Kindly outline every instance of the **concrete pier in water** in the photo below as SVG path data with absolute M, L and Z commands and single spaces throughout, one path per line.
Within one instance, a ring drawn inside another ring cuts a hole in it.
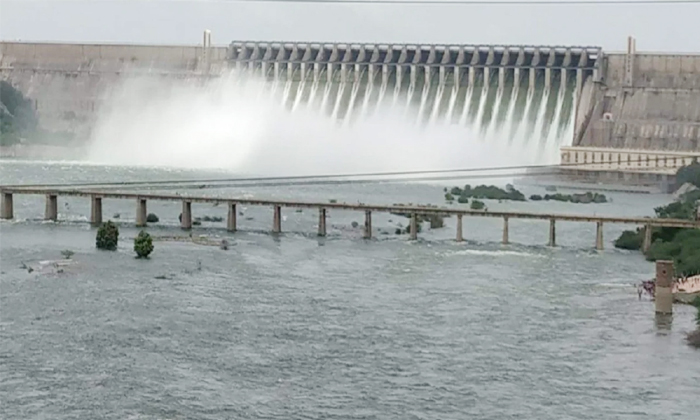
M 145 227 L 147 224 L 147 199 L 138 197 L 137 199 L 136 220 L 136 227 Z
M 98 196 L 91 196 L 91 209 L 90 222 L 92 226 L 98 226 L 102 224 L 103 217 L 102 210 L 102 197 Z
M 192 212 L 191 208 L 192 202 L 187 200 L 182 201 L 181 224 L 181 229 L 188 230 L 192 228 Z
M 460 214 L 458 214 L 457 217 L 456 239 L 457 242 L 461 242 L 464 240 L 463 237 L 463 216 Z
M 47 194 L 46 196 L 45 213 L 44 220 L 57 221 L 58 219 L 58 204 L 57 195 L 53 194 Z
M 8 220 L 14 218 L 13 209 L 13 195 L 10 193 L 2 193 L 0 205 L 0 218 Z
M 604 248 L 603 227 L 603 222 L 598 221 L 597 223 L 596 221 L 596 249 L 599 250 L 603 250 Z
M 236 232 L 237 228 L 237 208 L 235 203 L 228 203 L 228 208 L 227 227 L 227 231 L 232 232 Z
M 642 250 L 645 254 L 648 251 L 651 245 L 652 241 L 652 228 L 651 226 L 647 224 L 644 228 L 644 234 L 642 246 Z
M 410 219 L 410 239 L 413 240 L 417 240 L 418 236 L 418 231 L 417 233 L 418 225 L 418 216 L 416 213 L 412 213 Z
M 371 239 L 372 237 L 372 214 L 371 210 L 366 210 L 365 213 L 364 234 L 364 238 L 367 239 Z
M 274 206 L 273 207 L 274 211 L 273 218 L 273 227 L 272 232 L 278 234 L 282 232 L 281 223 L 282 219 L 281 212 L 281 206 L 277 205 L 276 205 Z
M 319 211 L 318 235 L 318 236 L 323 237 L 325 237 L 327 233 L 326 226 L 326 212 L 327 212 L 325 208 L 320 208 Z
M 674 265 L 673 261 L 656 261 L 655 294 L 654 292 L 655 308 L 656 313 L 660 315 L 668 315 L 672 314 L 673 299 L 672 290 L 674 279 Z
M 548 244 L 551 248 L 556 246 L 556 220 L 554 219 L 550 219 L 549 234 L 549 240 Z

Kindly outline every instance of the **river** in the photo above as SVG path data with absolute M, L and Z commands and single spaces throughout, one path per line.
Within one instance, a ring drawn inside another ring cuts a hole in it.
M 549 222 L 510 220 L 510 245 L 501 245 L 501 220 L 464 218 L 465 243 L 454 243 L 455 219 L 446 219 L 446 228 L 422 231 L 417 242 L 392 234 L 401 217 L 376 214 L 374 220 L 376 240 L 361 240 L 362 213 L 330 212 L 328 238 L 316 238 L 317 212 L 284 210 L 283 235 L 271 237 L 272 210 L 242 207 L 238 233 L 227 234 L 222 223 L 205 222 L 191 233 L 230 241 L 230 250 L 184 242 L 157 241 L 150 260 L 135 260 L 133 250 L 135 202 L 104 200 L 105 219 L 119 215 L 121 238 L 117 253 L 95 250 L 95 230 L 88 226 L 89 202 L 83 198 L 59 198 L 59 223 L 43 222 L 44 197 L 15 196 L 15 221 L 0 221 L 0 418 L 9 419 L 484 419 L 696 419 L 700 409 L 700 354 L 684 344 L 685 333 L 694 327 L 694 309 L 677 305 L 671 328 L 656 325 L 650 299 L 637 297 L 634 283 L 653 277 L 654 267 L 637 253 L 615 250 L 610 243 L 624 227 L 605 226 L 605 251 L 594 252 L 594 224 L 558 223 L 558 248 L 546 248 Z M 198 190 L 199 194 L 374 203 L 443 203 L 442 186 L 422 182 L 362 185 L 258 187 Z M 224 177 L 225 173 L 4 160 L 0 170 L 1 184 Z M 669 202 L 669 196 L 611 193 L 612 203 L 594 204 L 488 202 L 488 208 L 637 216 L 653 215 L 653 207 Z M 179 204 L 153 202 L 148 207 L 161 221 L 148 229 L 155 236 L 188 236 L 178 228 Z M 194 216 L 226 216 L 225 206 L 195 204 Z M 43 262 L 61 259 L 61 250 L 73 250 L 72 262 L 58 268 Z M 545 192 L 537 187 L 522 187 L 526 195 Z

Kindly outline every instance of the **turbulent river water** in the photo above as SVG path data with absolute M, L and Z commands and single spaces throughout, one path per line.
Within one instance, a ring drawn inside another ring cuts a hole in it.
M 623 227 L 605 226 L 606 251 L 593 251 L 595 228 L 590 224 L 558 223 L 558 248 L 547 248 L 548 222 L 511 220 L 509 246 L 500 245 L 501 220 L 465 218 L 465 243 L 454 243 L 455 219 L 447 219 L 445 228 L 430 230 L 426 225 L 417 243 L 393 234 L 400 217 L 375 214 L 376 240 L 364 241 L 352 221 L 362 222 L 362 213 L 330 212 L 328 238 L 315 238 L 316 212 L 284 210 L 283 235 L 269 236 L 273 213 L 267 208 L 242 208 L 238 234 L 227 234 L 222 223 L 205 222 L 192 233 L 230 241 L 230 250 L 184 242 L 157 241 L 151 260 L 134 260 L 132 245 L 135 202 L 104 200 L 105 219 L 120 213 L 120 246 L 118 252 L 99 252 L 94 248 L 95 230 L 88 226 L 89 200 L 59 198 L 59 223 L 43 223 L 44 197 L 15 196 L 15 221 L 0 221 L 0 418 L 7 419 L 532 419 L 697 419 L 700 412 L 700 354 L 684 344 L 685 333 L 694 327 L 694 310 L 677 306 L 671 328 L 656 324 L 651 301 L 638 298 L 633 284 L 653 276 L 653 267 L 638 254 L 615 250 L 610 244 Z M 394 183 L 369 185 L 260 187 L 197 190 L 199 194 L 375 203 L 443 203 L 442 185 Z M 110 180 L 223 177 L 220 173 L 37 162 L 2 161 L 1 184 Z M 670 197 L 611 193 L 612 203 L 583 205 L 556 203 L 487 203 L 493 209 L 647 216 Z M 148 210 L 158 214 L 161 222 L 147 229 L 155 236 L 188 236 L 177 227 L 180 204 L 152 202 Z M 225 216 L 226 208 L 194 204 L 194 216 Z M 73 250 L 72 262 L 59 270 L 51 265 L 65 249 Z M 545 191 L 527 186 L 527 195 Z

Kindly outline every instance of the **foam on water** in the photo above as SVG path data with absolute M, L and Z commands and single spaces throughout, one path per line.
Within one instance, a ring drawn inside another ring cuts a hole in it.
M 446 256 L 467 256 L 465 255 L 476 256 L 500 257 L 513 256 L 531 258 L 543 258 L 545 255 L 541 255 L 532 253 L 516 251 L 504 250 L 488 250 L 466 249 L 468 250 L 452 251 L 447 253 Z

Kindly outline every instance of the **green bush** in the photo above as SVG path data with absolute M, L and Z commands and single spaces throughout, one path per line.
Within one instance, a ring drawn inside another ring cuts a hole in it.
M 676 272 L 680 275 L 685 276 L 700 274 L 700 230 L 694 229 L 670 228 L 659 228 L 659 235 L 653 235 L 655 239 L 646 255 L 647 260 L 651 261 L 662 260 L 673 260 L 675 265 Z M 673 235 L 667 233 L 672 231 Z
M 445 193 L 445 200 L 449 202 L 453 202 L 454 201 L 454 197 L 451 193 L 447 192 L 449 193 Z
M 435 229 L 444 227 L 444 220 L 443 216 L 437 215 L 427 215 L 429 216 L 424 216 L 423 219 L 429 221 L 431 229 Z
M 104 250 L 116 250 L 118 245 L 119 230 L 113 222 L 109 221 L 102 224 L 98 230 L 96 238 L 96 248 Z
M 614 242 L 614 246 L 620 249 L 635 250 L 639 250 L 642 248 L 643 238 L 644 233 L 640 228 L 635 231 L 625 230 L 618 239 Z
M 146 232 L 142 230 L 134 240 L 134 250 L 136 253 L 138 258 L 147 258 L 153 252 L 154 248 L 151 236 Z
M 678 188 L 686 183 L 691 183 L 700 189 L 700 165 L 696 160 L 692 164 L 679 168 L 676 174 L 676 187 Z
M 149 223 L 155 223 L 159 222 L 159 219 L 157 215 L 153 213 L 149 213 L 147 216 L 146 221 Z
M 484 202 L 475 199 L 473 200 L 472 201 L 470 207 L 473 210 L 481 210 L 485 208 L 486 207 Z

